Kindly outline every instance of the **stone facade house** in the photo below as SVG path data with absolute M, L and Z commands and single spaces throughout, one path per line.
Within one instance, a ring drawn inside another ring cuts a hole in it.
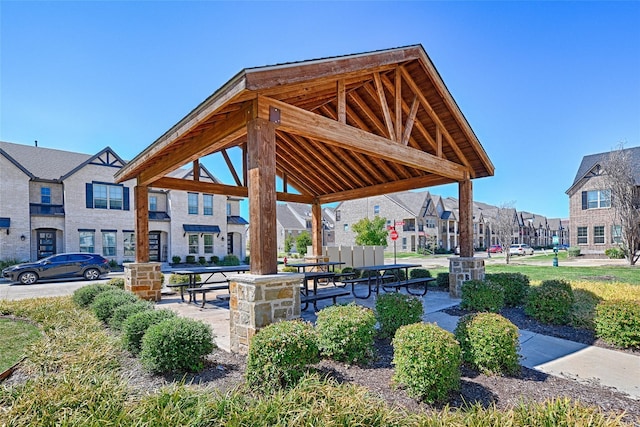
M 0 142 L 0 260 L 35 260 L 57 253 L 74 251 L 99 253 L 119 263 L 135 260 L 134 179 L 115 185 L 114 174 L 127 163 L 109 147 L 93 155 L 4 142 Z M 218 195 L 149 189 L 149 256 L 152 261 L 167 262 L 176 254 L 184 260 L 187 255 L 204 256 L 208 261 L 213 254 L 221 258 L 228 254 L 234 254 L 243 260 L 245 256 L 244 232 L 247 222 L 239 216 L 239 199 Z M 200 180 L 218 182 L 204 167 L 200 167 Z M 192 170 L 180 169 L 171 173 L 176 176 L 193 175 Z
M 620 225 L 615 223 L 615 217 L 611 202 L 611 192 L 606 186 L 604 164 L 608 158 L 610 152 L 606 152 L 584 156 L 578 169 L 573 184 L 566 192 L 569 196 L 570 210 L 570 222 L 571 226 L 570 245 L 580 247 L 582 254 L 603 254 L 606 249 L 617 246 L 620 242 Z M 635 169 L 635 177 L 636 183 L 640 183 L 640 147 L 625 149 L 630 156 Z
M 301 203 L 289 202 L 287 203 L 280 203 L 276 205 L 277 231 L 277 240 L 278 252 L 285 252 L 285 239 L 289 236 L 295 238 L 306 230 L 311 236 L 312 230 L 311 220 L 312 222 L 311 206 Z M 334 223 L 335 219 L 333 209 L 325 208 L 322 211 L 322 216 L 323 246 L 332 246 L 335 244 Z

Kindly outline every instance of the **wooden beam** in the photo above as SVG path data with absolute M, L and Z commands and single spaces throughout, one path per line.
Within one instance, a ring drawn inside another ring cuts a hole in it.
M 395 140 L 395 136 L 396 137 L 390 111 L 386 99 L 384 92 L 384 88 L 381 81 L 379 73 L 374 73 L 374 77 L 375 87 L 378 95 L 378 99 L 380 103 L 385 121 L 386 126 L 390 141 L 391 140 Z
M 193 180 L 195 181 L 199 181 L 200 179 L 200 166 L 198 158 L 193 161 L 193 167 L 192 171 L 193 175 Z
M 148 202 L 148 187 L 144 186 L 136 185 L 134 189 L 136 222 L 135 227 L 136 232 L 135 234 L 136 242 L 135 255 L 137 263 L 145 263 L 149 262 L 149 227 L 148 223 L 149 219 Z
M 186 141 L 180 143 L 180 149 L 174 149 L 157 158 L 152 165 L 141 171 L 138 177 L 138 185 L 147 185 L 159 178 L 189 162 L 224 148 L 230 143 L 246 133 L 246 124 L 255 114 L 254 102 L 246 102 L 240 109 L 226 115 L 224 120 L 218 120 L 209 127 Z
M 281 114 L 279 129 L 351 150 L 387 160 L 452 179 L 458 181 L 464 178 L 468 170 L 464 166 L 439 158 L 425 152 L 408 147 L 402 146 L 390 140 L 319 115 L 273 99 L 264 98 L 259 109 L 265 109 L 268 115 L 269 105 L 278 108 Z
M 346 124 L 346 96 L 345 83 L 344 79 L 340 79 L 337 83 L 337 102 L 338 122 Z
M 394 72 L 395 88 L 394 92 L 395 102 L 395 111 L 396 116 L 395 118 L 396 134 L 395 141 L 402 141 L 403 130 L 402 129 L 402 91 L 401 93 L 402 81 L 400 72 L 397 67 Z M 403 145 L 407 145 L 406 143 Z
M 439 126 L 437 124 L 436 127 L 436 140 L 437 148 L 436 155 L 437 157 L 441 157 L 443 156 L 442 145 L 442 133 Z
M 412 103 L 409 115 L 407 119 L 407 123 L 405 125 L 405 129 L 404 134 L 402 138 L 402 144 L 406 146 L 409 141 L 419 106 L 418 97 L 414 95 L 414 99 Z
M 319 204 L 317 201 L 312 204 L 312 212 L 311 210 L 312 217 L 312 245 L 313 255 L 316 256 L 322 255 L 322 238 L 323 234 L 322 219 L 322 211 L 320 203 Z
M 276 198 L 275 181 L 276 172 L 275 123 L 261 118 L 255 118 L 247 124 L 248 137 L 247 146 L 247 155 L 250 227 L 250 240 L 252 247 L 250 262 L 252 274 L 262 275 L 277 274 Z
M 237 186 L 241 186 L 243 185 L 236 171 L 226 150 L 227 149 L 222 149 L 224 150 L 221 150 L 222 155 L 232 175 Z
M 420 177 L 405 179 L 358 189 L 348 190 L 318 197 L 318 201 L 322 204 L 324 204 L 380 195 L 420 188 L 451 183 L 451 180 L 435 175 L 426 175 Z
M 460 216 L 459 221 L 459 227 L 460 239 L 459 243 L 460 247 L 460 257 L 474 257 L 473 238 L 473 206 L 472 183 L 471 179 L 466 179 L 459 182 L 459 212 Z

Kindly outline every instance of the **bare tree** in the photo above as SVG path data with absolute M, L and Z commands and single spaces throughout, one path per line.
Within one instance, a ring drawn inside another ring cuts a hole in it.
M 619 226 L 620 234 L 620 245 L 630 265 L 635 265 L 640 257 L 640 182 L 635 181 L 637 173 L 634 169 L 638 166 L 634 164 L 629 150 L 625 150 L 621 143 L 616 150 L 611 151 L 608 158 L 603 164 L 604 174 L 607 189 L 611 191 L 611 203 L 614 219 L 614 225 Z
M 510 260 L 510 255 L 509 248 L 512 242 L 514 230 L 514 217 L 515 213 L 514 202 L 509 203 L 503 203 L 494 211 L 490 221 L 491 225 L 491 231 L 495 236 L 498 243 L 502 247 L 505 254 L 506 263 L 508 264 Z

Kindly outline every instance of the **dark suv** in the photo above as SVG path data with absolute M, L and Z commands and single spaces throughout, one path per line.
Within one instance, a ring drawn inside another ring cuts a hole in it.
M 24 284 L 33 284 L 42 279 L 53 279 L 71 277 L 83 277 L 87 280 L 94 280 L 99 278 L 101 274 L 106 274 L 110 271 L 109 266 L 109 261 L 105 258 L 97 254 L 85 253 L 64 253 L 50 256 L 31 263 L 24 263 L 5 268 L 2 272 L 2 276 L 12 281 Z

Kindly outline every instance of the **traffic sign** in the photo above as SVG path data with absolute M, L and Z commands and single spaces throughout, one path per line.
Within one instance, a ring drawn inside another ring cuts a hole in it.
M 397 226 L 403 226 L 405 225 L 404 221 L 396 221 L 395 224 Z
M 397 240 L 398 236 L 398 234 L 396 230 L 392 230 L 390 233 L 390 237 L 393 241 Z

